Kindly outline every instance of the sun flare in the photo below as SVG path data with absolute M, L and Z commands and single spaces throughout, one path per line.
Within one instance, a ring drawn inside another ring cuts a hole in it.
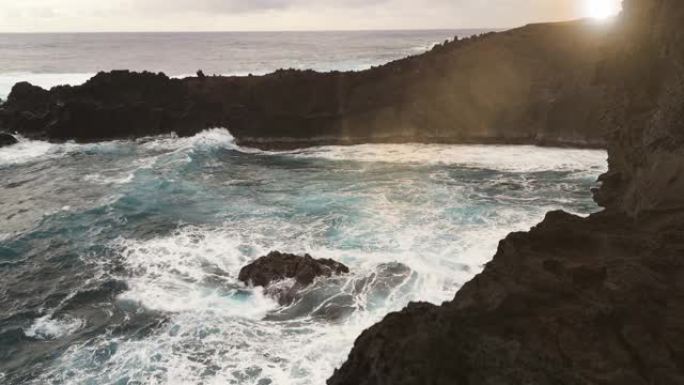
M 615 15 L 620 11 L 621 7 L 621 0 L 585 0 L 585 11 L 586 15 L 592 18 L 599 19 L 605 19 Z

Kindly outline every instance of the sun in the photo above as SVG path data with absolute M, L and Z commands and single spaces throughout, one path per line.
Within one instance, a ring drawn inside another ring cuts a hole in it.
M 621 0 L 585 0 L 585 14 L 590 17 L 597 19 L 605 19 L 617 14 L 621 8 Z

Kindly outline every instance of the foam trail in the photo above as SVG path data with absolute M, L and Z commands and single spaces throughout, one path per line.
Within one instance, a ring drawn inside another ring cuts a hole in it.
M 316 158 L 339 161 L 379 162 L 412 164 L 447 165 L 516 172 L 555 171 L 598 170 L 606 170 L 606 157 L 605 150 L 565 149 L 530 146 L 496 145 L 452 145 L 430 144 L 367 144 L 351 146 L 331 146 L 317 147 L 289 153 L 298 158 Z
M 58 147 L 48 142 L 27 140 L 19 137 L 19 143 L 9 146 L 0 149 L 0 166 L 25 163 L 45 156 L 55 151 Z
M 51 316 L 53 315 L 46 315 L 34 321 L 34 322 L 30 327 L 25 330 L 25 335 L 29 337 L 41 340 L 48 340 L 62 338 L 71 334 L 83 327 L 85 323 L 83 320 L 66 318 L 56 319 Z

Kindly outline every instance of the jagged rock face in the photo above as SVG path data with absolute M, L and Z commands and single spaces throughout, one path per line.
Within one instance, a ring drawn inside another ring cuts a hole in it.
M 312 284 L 317 277 L 329 277 L 349 273 L 348 267 L 331 259 L 315 259 L 308 254 L 301 256 L 274 251 L 242 268 L 237 279 L 246 284 L 267 288 L 267 294 L 271 294 L 278 299 L 281 304 L 289 304 L 294 300 L 298 291 Z M 273 284 L 292 278 L 294 285 L 277 286 Z
M 11 135 L 3 133 L 0 133 L 0 147 L 2 147 L 12 145 L 17 143 L 17 140 Z
M 609 172 L 602 177 L 603 185 L 595 197 L 607 210 L 585 219 L 558 212 L 549 214 L 544 222 L 527 233 L 514 233 L 501 242 L 497 253 L 481 274 L 462 288 L 452 301 L 441 306 L 414 304 L 367 330 L 357 340 L 347 362 L 328 380 L 330 385 L 434 384 L 467 385 L 541 384 L 667 385 L 684 383 L 684 267 L 684 217 L 681 210 L 684 204 L 684 46 L 683 42 L 684 2 L 677 0 L 631 0 L 624 3 L 625 11 L 605 59 L 598 69 L 600 83 L 606 87 L 606 125 L 609 130 Z
M 218 126 L 228 127 L 240 143 L 265 147 L 293 147 L 329 143 L 388 142 L 415 141 L 431 142 L 524 143 L 587 146 L 604 145 L 600 129 L 602 88 L 595 83 L 595 69 L 608 28 L 585 22 L 532 25 L 514 30 L 449 43 L 423 55 L 405 59 L 366 71 L 321 73 L 310 71 L 279 71 L 265 76 L 170 79 L 160 74 L 117 72 L 101 74 L 80 87 L 59 87 L 48 92 L 25 84 L 17 85 L 0 112 L 0 128 L 50 139 L 88 141 L 175 132 L 181 135 L 191 135 L 203 129 Z
M 274 251 L 265 256 L 242 268 L 238 277 L 240 281 L 257 286 L 266 287 L 274 282 L 292 278 L 298 283 L 304 286 L 310 285 L 319 276 L 329 277 L 333 275 L 337 275 L 349 273 L 349 269 L 345 265 L 330 259 L 315 259 L 308 254 L 301 256 Z
M 625 3 L 625 13 L 622 25 L 615 37 L 615 45 L 602 69 L 604 82 L 609 86 L 609 104 L 607 126 L 611 131 L 609 151 L 610 172 L 602 178 L 604 185 L 597 197 L 599 203 L 609 208 L 623 211 L 633 216 L 646 215 L 655 212 L 680 210 L 684 208 L 684 168 L 682 163 L 684 138 L 684 30 L 684 6 L 677 0 L 658 0 L 640 1 L 632 0 Z
M 684 231 L 647 226 L 635 227 L 625 218 L 602 214 L 587 220 L 559 212 L 549 214 L 543 223 L 528 233 L 513 233 L 501 242 L 497 254 L 482 274 L 464 286 L 453 301 L 440 307 L 428 304 L 413 304 L 401 312 L 392 314 L 362 334 L 356 342 L 347 362 L 329 380 L 329 385 L 367 385 L 440 384 L 449 385 L 560 384 L 566 385 L 603 384 L 623 385 L 684 383 L 684 330 L 680 321 L 684 315 L 684 260 L 680 257 L 684 246 Z
M 216 111 L 207 107 L 207 102 L 200 98 L 191 98 L 186 87 L 181 80 L 167 78 L 164 74 L 132 73 L 128 71 L 115 71 L 97 75 L 81 86 L 76 87 L 62 86 L 46 91 L 26 83 L 19 83 L 14 86 L 7 102 L 0 111 L 0 126 L 10 128 L 28 136 L 59 140 L 97 141 L 105 139 L 146 136 L 172 132 L 182 135 L 191 135 L 218 122 Z

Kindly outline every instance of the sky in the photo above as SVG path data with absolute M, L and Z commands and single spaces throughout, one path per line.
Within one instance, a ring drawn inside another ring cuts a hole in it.
M 0 32 L 63 32 L 142 31 L 211 31 L 352 30 L 409 29 L 502 28 L 519 26 L 531 22 L 564 20 L 612 14 L 619 11 L 621 0 L 0 0 Z

